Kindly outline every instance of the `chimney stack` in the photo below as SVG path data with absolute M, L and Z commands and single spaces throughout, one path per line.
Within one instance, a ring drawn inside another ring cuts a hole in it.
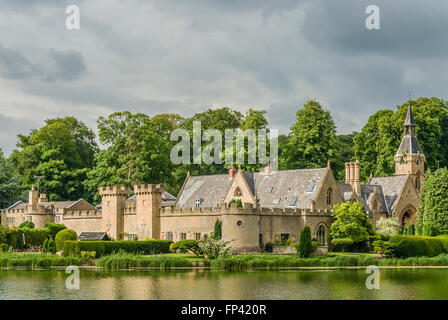
M 347 162 L 345 163 L 346 173 L 345 183 L 350 184 L 351 184 L 354 190 L 357 194 L 361 194 L 360 175 L 360 164 L 358 160 L 354 161 L 356 162 Z
M 48 202 L 48 200 L 46 196 L 46 194 L 41 194 L 40 193 L 38 202 L 40 203 L 44 202 Z
M 34 209 L 36 209 L 37 205 L 38 198 L 37 189 L 36 191 L 34 184 L 29 192 L 29 199 L 28 204 Z
M 269 163 L 264 169 L 264 176 L 269 176 L 271 172 L 271 164 Z
M 233 167 L 229 169 L 229 179 L 233 179 L 237 171 L 234 167 Z

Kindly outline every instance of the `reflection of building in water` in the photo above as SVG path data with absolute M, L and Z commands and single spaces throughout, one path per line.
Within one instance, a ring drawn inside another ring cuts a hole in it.
M 409 107 L 404 125 L 404 135 L 395 157 L 395 175 L 391 177 L 371 177 L 366 184 L 360 184 L 360 161 L 346 163 L 346 183 L 336 183 L 329 162 L 326 168 L 272 171 L 269 164 L 262 172 L 244 172 L 240 169 L 231 168 L 227 174 L 203 176 L 187 176 L 177 198 L 165 192 L 162 185 L 135 185 L 133 191 L 134 195 L 129 198 L 130 189 L 116 186 L 100 188 L 101 206 L 95 208 L 84 200 L 60 202 L 49 202 L 44 194 L 38 195 L 34 187 L 29 193 L 29 203 L 17 203 L 1 212 L 1 225 L 16 226 L 26 220 L 33 221 L 37 228 L 42 227 L 49 221 L 62 223 L 78 232 L 106 232 L 116 240 L 123 233 L 127 234 L 127 239 L 141 239 L 151 238 L 178 241 L 184 239 L 205 239 L 213 231 L 216 220 L 222 221 L 222 237 L 226 240 L 231 240 L 233 251 L 259 251 L 266 243 L 290 239 L 295 242 L 299 239 L 301 230 L 307 225 L 311 228 L 312 237 L 319 241 L 321 250 L 326 250 L 333 206 L 346 201 L 361 201 L 366 213 L 374 223 L 382 216 L 397 216 L 403 225 L 415 221 L 419 200 L 419 194 L 424 176 L 425 155 L 419 145 L 412 111 Z

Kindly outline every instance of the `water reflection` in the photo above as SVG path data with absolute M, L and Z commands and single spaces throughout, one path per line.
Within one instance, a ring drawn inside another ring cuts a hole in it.
M 170 272 L 148 271 L 128 271 L 110 272 L 81 270 L 80 290 L 69 290 L 64 287 L 67 276 L 64 271 L 58 270 L 34 271 L 0 270 L 0 299 L 366 299 L 448 299 L 448 269 L 381 269 L 381 286 L 379 290 L 368 290 L 365 285 L 367 275 L 364 269 L 359 270 L 317 270 L 261 272 L 241 272 L 237 273 L 202 271 L 182 271 Z

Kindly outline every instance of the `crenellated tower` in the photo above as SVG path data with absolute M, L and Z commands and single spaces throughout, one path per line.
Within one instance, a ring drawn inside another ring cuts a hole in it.
M 124 224 L 123 218 L 124 212 L 125 202 L 128 195 L 128 188 L 124 186 L 114 186 L 112 187 L 100 187 L 99 193 L 102 198 L 102 227 L 109 235 L 112 239 L 118 240 L 121 232 L 123 232 Z
M 157 184 L 150 184 L 146 185 L 134 185 L 134 193 L 136 197 L 136 228 L 139 241 L 147 238 L 160 239 L 160 216 L 159 218 L 162 203 L 163 185 Z
M 416 133 L 416 126 L 413 115 L 411 105 L 409 105 L 404 125 L 404 130 L 403 137 L 398 150 L 394 158 L 395 162 L 395 175 L 411 175 L 412 178 L 417 191 L 420 192 L 424 177 L 424 167 L 426 160 L 425 156 L 419 144 Z

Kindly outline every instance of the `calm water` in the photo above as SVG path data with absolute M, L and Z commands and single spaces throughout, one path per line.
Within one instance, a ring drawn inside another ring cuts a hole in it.
M 65 280 L 67 276 L 64 271 L 54 270 L 41 271 L 17 270 L 0 270 L 0 299 L 448 299 L 448 269 L 381 269 L 380 290 L 368 290 L 365 286 L 366 274 L 364 269 L 360 270 L 292 271 L 229 273 L 225 272 L 197 271 L 164 272 L 154 271 L 125 271 L 113 272 L 80 270 L 80 290 L 69 290 L 65 288 Z

